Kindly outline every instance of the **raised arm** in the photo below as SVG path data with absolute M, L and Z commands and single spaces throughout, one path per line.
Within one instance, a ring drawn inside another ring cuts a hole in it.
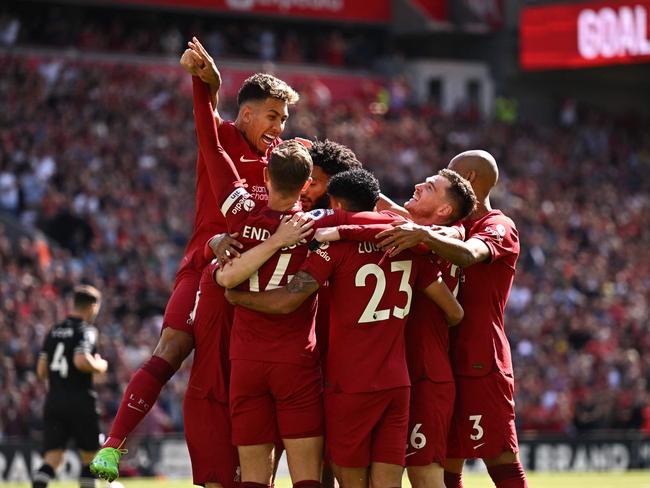
M 423 293 L 431 300 L 438 305 L 443 312 L 449 326 L 457 325 L 462 319 L 464 315 L 463 308 L 443 281 L 441 277 L 440 277 L 423 290 Z
M 204 161 L 212 190 L 219 203 L 229 194 L 240 179 L 238 172 L 229 156 L 219 142 L 217 126 L 213 117 L 210 99 L 209 87 L 197 77 L 192 76 L 194 107 L 194 113 L 199 149 Z
M 233 259 L 228 263 L 215 271 L 214 279 L 217 283 L 225 288 L 233 288 L 246 280 L 280 249 L 294 244 L 304 239 L 311 231 L 314 221 L 303 215 L 296 214 L 291 217 L 284 216 L 280 224 L 273 235 L 263 242 L 245 252 L 240 256 Z
M 260 312 L 272 314 L 286 314 L 294 311 L 310 296 L 317 291 L 320 285 L 315 278 L 305 271 L 298 271 L 287 286 L 264 292 L 246 292 L 235 290 L 226 290 L 226 298 L 231 304 L 242 306 Z
M 199 77 L 205 83 L 209 85 L 210 90 L 210 94 L 214 117 L 217 125 L 221 124 L 222 120 L 218 112 L 218 94 L 221 84 L 221 76 L 213 59 L 197 38 L 193 37 L 191 42 L 188 43 L 190 53 L 188 54 L 193 63 L 195 72 L 193 74 Z

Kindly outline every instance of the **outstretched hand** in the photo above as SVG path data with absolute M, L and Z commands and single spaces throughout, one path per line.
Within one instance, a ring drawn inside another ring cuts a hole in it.
M 240 256 L 239 250 L 244 246 L 235 238 L 239 237 L 239 233 L 235 233 L 231 235 L 226 233 L 213 237 L 208 244 L 214 254 L 220 267 L 222 267 L 231 262 L 232 259 Z
M 197 76 L 204 82 L 217 88 L 221 87 L 221 76 L 213 59 L 197 38 L 193 36 L 192 41 L 188 42 L 189 51 L 194 53 L 191 57 L 192 60 L 196 60 L 197 67 L 195 76 Z
M 379 240 L 378 247 L 383 250 L 390 250 L 389 256 L 393 257 L 405 250 L 416 246 L 425 240 L 428 234 L 428 228 L 410 222 L 405 223 L 397 223 L 395 227 L 381 232 L 375 237 Z
M 278 245 L 282 248 L 294 245 L 302 241 L 312 232 L 312 228 L 314 224 L 314 220 L 309 217 L 308 214 L 303 213 L 301 214 L 297 213 L 291 216 L 285 215 L 282 219 L 272 238 L 277 241 Z

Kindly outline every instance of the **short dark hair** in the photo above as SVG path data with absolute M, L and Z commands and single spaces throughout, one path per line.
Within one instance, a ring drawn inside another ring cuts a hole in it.
M 320 167 L 324 173 L 331 177 L 344 171 L 362 168 L 362 164 L 357 158 L 354 152 L 346 146 L 327 139 L 323 141 L 315 141 L 309 151 L 312 157 L 313 164 Z
M 274 189 L 281 193 L 286 195 L 295 193 L 300 191 L 311 174 L 313 165 L 311 157 L 306 147 L 295 139 L 284 141 L 274 148 L 269 159 L 268 170 Z
M 377 178 L 370 172 L 364 169 L 353 169 L 339 173 L 331 177 L 328 186 L 328 193 L 337 200 L 341 200 L 344 206 L 346 211 L 373 211 L 380 194 L 380 187 Z
M 242 85 L 238 93 L 237 100 L 238 107 L 248 101 L 262 101 L 268 98 L 274 98 L 285 101 L 288 105 L 295 104 L 299 99 L 299 94 L 285 82 L 269 74 L 263 73 L 256 73 L 245 80 Z
M 73 304 L 74 308 L 86 308 L 97 303 L 101 301 L 102 295 L 100 291 L 94 287 L 89 285 L 79 285 L 74 288 L 73 293 Z
M 439 171 L 438 174 L 448 180 L 451 184 L 446 192 L 452 204 L 453 210 L 450 223 L 464 219 L 472 213 L 476 206 L 477 200 L 470 182 L 454 171 L 446 168 Z

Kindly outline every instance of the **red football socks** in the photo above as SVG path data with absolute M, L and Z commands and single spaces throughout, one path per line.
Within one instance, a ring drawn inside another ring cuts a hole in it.
M 515 463 L 499 465 L 488 467 L 488 473 L 495 484 L 497 488 L 527 488 L 527 484 L 524 470 L 520 462 Z
M 447 471 L 444 471 L 444 482 L 446 488 L 463 488 L 462 479 L 462 473 L 455 473 Z
M 302 480 L 304 481 L 300 481 L 293 484 L 293 488 L 321 488 L 321 482 L 317 480 Z
M 103 447 L 120 448 L 125 439 L 145 416 L 156 401 L 162 388 L 173 375 L 175 371 L 169 363 L 160 357 L 152 356 L 132 377 L 126 389 L 108 438 Z

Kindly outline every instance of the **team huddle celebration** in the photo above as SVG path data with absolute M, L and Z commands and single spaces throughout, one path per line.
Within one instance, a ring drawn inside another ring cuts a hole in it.
M 251 74 L 238 89 L 236 120 L 228 121 L 218 115 L 221 76 L 214 60 L 196 37 L 191 39 L 179 62 L 191 79 L 197 150 L 194 225 L 165 311 L 161 335 L 152 355 L 131 378 L 102 446 L 91 376 L 106 371 L 108 364 L 97 351 L 97 330 L 92 325 L 101 305 L 101 290 L 85 285 L 75 289 L 72 314 L 48 332 L 37 367 L 38 375 L 51 381 L 45 409 L 44 462 L 33 475 L 33 488 L 45 488 L 54 475 L 69 437 L 74 438 L 82 460 L 81 486 L 94 486 L 95 476 L 112 482 L 118 478 L 127 439 L 155 404 L 164 386 L 193 351 L 193 364 L 183 403 L 184 427 L 194 484 L 209 487 L 265 488 L 273 486 L 279 457 L 285 452 L 293 487 L 392 488 L 401 486 L 405 469 L 412 487 L 460 488 L 465 459 L 481 458 L 494 485 L 501 488 L 527 487 L 515 429 L 514 380 L 510 349 L 504 330 L 504 314 L 520 251 L 516 224 L 490 203 L 490 193 L 500 180 L 497 160 L 483 149 L 468 147 L 436 172 L 414 186 L 413 196 L 402 206 L 383 195 L 377 179 L 348 147 L 331 140 L 282 139 L 282 131 L 299 94 L 280 78 L 264 73 Z

